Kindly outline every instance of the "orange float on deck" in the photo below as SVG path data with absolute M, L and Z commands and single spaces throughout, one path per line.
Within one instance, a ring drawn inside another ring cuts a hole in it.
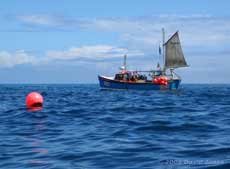
M 28 94 L 26 98 L 26 104 L 27 108 L 31 108 L 42 107 L 43 105 L 43 98 L 41 94 L 37 92 L 32 92 Z
M 168 85 L 168 78 L 165 76 L 160 76 L 155 78 L 154 78 L 152 82 L 160 85 Z

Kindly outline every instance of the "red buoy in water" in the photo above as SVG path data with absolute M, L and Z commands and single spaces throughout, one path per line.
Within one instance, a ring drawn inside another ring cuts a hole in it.
M 32 92 L 28 94 L 26 98 L 26 104 L 27 108 L 31 108 L 42 107 L 43 103 L 43 98 L 41 94 L 37 92 Z

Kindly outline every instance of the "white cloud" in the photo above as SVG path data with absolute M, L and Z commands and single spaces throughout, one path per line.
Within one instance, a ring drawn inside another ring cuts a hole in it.
M 55 61 L 60 61 L 58 60 L 66 61 L 71 63 L 72 59 L 78 61 L 73 63 L 80 63 L 83 61 L 91 61 L 100 60 L 98 61 L 105 59 L 110 60 L 114 58 L 122 58 L 124 54 L 127 54 L 131 56 L 142 56 L 145 54 L 140 51 L 136 50 L 129 50 L 125 48 L 121 48 L 113 46 L 107 45 L 94 45 L 96 46 L 91 46 L 73 47 L 67 50 L 63 51 L 52 51 L 48 50 L 42 57 L 31 55 L 29 53 L 22 50 L 14 52 L 2 51 L 0 51 L 0 67 L 8 67 L 8 68 L 23 64 L 36 64 L 38 65 L 52 63 Z
M 58 20 L 54 17 L 43 15 L 19 15 L 21 16 L 17 16 L 17 19 L 25 23 L 39 25 L 53 26 L 57 26 L 60 25 L 60 21 L 59 23 Z
M 125 48 L 116 47 L 107 45 L 86 46 L 78 47 L 73 47 L 63 51 L 57 50 L 51 51 L 47 51 L 45 55 L 50 60 L 68 60 L 85 58 L 86 59 L 99 59 L 120 57 L 124 54 L 128 54 L 129 56 L 136 55 L 151 55 L 157 52 L 158 46 L 161 41 L 161 28 L 163 27 L 166 29 L 167 37 L 179 29 L 183 48 L 186 56 L 188 60 L 198 60 L 201 58 L 196 56 L 202 55 L 202 59 L 211 57 L 209 55 L 217 55 L 221 57 L 221 52 L 225 51 L 229 47 L 230 37 L 228 35 L 230 32 L 230 17 L 217 17 L 209 15 L 169 15 L 164 15 L 154 16 L 132 17 L 108 18 L 72 18 L 49 15 L 26 15 L 18 17 L 19 21 L 29 24 L 38 26 L 35 28 L 40 28 L 39 26 L 47 26 L 53 28 L 63 28 L 72 30 L 75 29 L 83 31 L 87 30 L 92 30 L 98 32 L 117 32 L 122 44 Z
M 21 50 L 22 51 L 10 52 L 4 51 L 0 51 L 0 67 L 9 67 L 7 68 L 14 67 L 15 65 L 26 64 L 33 64 L 37 62 L 35 57 L 26 53 L 25 51 Z
M 77 47 L 73 47 L 65 51 L 48 51 L 46 55 L 51 58 L 54 59 L 70 60 L 71 59 L 93 59 L 93 60 L 106 58 L 109 59 L 118 57 L 122 57 L 125 54 L 127 54 L 131 56 L 140 56 L 144 55 L 144 53 L 140 51 L 136 50 L 129 50 L 125 48 L 121 48 L 108 45 L 96 45 L 94 46 L 87 46 Z
M 220 44 L 229 43 L 230 39 L 228 35 L 230 32 L 230 17 L 216 17 L 208 15 L 171 15 L 163 14 L 165 15 L 154 16 L 132 17 L 108 18 L 73 18 L 60 16 L 48 15 L 28 15 L 18 16 L 18 20 L 24 23 L 40 26 L 49 26 L 53 28 L 62 28 L 65 30 L 75 30 L 81 29 L 82 31 L 86 30 L 115 32 L 119 33 L 119 37 L 125 42 L 127 43 L 127 46 L 135 48 L 152 49 L 152 46 L 158 44 L 161 40 L 161 28 L 164 27 L 168 36 L 178 30 L 181 32 L 181 38 L 183 42 L 184 46 L 190 47 L 203 45 L 204 46 L 215 46 L 216 44 Z
M 34 26 L 41 27 L 39 26 L 45 27 L 49 27 L 53 29 L 70 30 L 70 29 L 72 30 L 73 29 L 86 27 L 88 21 L 84 20 L 86 19 L 82 19 L 76 18 L 78 19 L 72 18 L 68 18 L 60 15 L 56 16 L 58 15 L 19 15 L 15 18 L 20 22 L 30 26 Z M 37 31 L 37 29 L 34 30 Z
M 73 21 L 72 19 L 63 17 L 64 16 L 48 15 L 19 15 L 15 18 L 17 18 L 17 20 L 21 22 L 26 24 L 40 26 L 44 26 L 56 28 L 60 28 L 69 27 L 73 24 L 77 22 L 79 22 L 79 20 L 77 21 Z

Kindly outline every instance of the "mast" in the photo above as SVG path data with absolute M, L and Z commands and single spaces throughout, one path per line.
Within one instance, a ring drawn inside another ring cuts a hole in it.
M 123 64 L 125 72 L 127 69 L 126 61 L 127 59 L 127 55 L 124 55 L 124 63 Z
M 165 71 L 165 50 L 164 46 L 165 42 L 165 31 L 163 27 L 162 29 L 162 52 L 163 66 L 163 71 Z

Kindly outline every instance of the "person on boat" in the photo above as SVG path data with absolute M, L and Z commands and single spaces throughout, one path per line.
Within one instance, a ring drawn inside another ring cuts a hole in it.
M 159 63 L 157 64 L 157 68 L 154 74 L 154 76 L 161 76 L 162 75 L 162 71 Z
M 147 80 L 147 76 L 145 75 L 141 75 L 140 74 L 139 79 L 142 80 L 146 81 Z
M 123 74 L 120 73 L 115 75 L 115 80 L 123 80 L 124 77 Z
M 137 72 L 133 72 L 131 77 L 131 81 L 136 81 L 137 79 Z
M 124 76 L 123 80 L 128 81 L 128 73 L 125 73 Z

